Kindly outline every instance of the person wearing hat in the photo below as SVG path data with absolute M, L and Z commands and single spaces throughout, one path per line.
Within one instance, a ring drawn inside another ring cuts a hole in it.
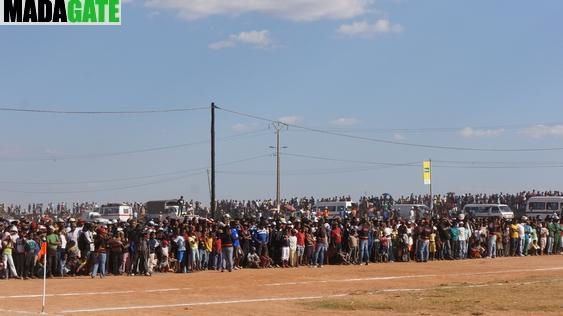
M 17 273 L 12 254 L 14 250 L 14 244 L 10 235 L 6 235 L 2 241 L 2 252 L 3 262 L 5 273 L 5 278 L 8 279 L 11 273 L 12 277 L 19 278 Z
M 105 229 L 103 227 L 98 229 L 94 242 L 93 263 L 91 273 L 91 277 L 94 279 L 99 271 L 100 278 L 103 278 L 106 274 L 107 249 L 107 241 L 108 237 Z
M 49 226 L 47 230 L 48 232 L 46 237 L 47 247 L 47 274 L 49 278 L 52 278 L 54 273 L 57 273 L 57 263 L 58 265 L 57 258 L 58 250 L 61 244 L 60 240 L 59 235 L 55 230 L 54 226 Z

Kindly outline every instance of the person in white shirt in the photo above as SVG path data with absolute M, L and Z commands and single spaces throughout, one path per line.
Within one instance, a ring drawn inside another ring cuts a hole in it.
M 519 256 L 524 256 L 524 249 L 525 231 L 525 223 L 519 223 L 518 226 L 519 241 L 520 243 L 518 253 Z
M 291 267 L 297 267 L 297 241 L 296 230 L 291 230 L 291 234 L 289 237 L 289 263 Z
M 467 233 L 466 229 L 463 225 L 463 222 L 461 222 L 458 229 L 459 231 L 459 242 L 460 246 L 459 253 L 459 258 L 461 259 L 465 259 L 467 254 Z
M 59 234 L 60 246 L 58 250 L 59 266 L 59 272 L 61 276 L 64 276 L 66 261 L 66 248 L 67 242 L 66 235 L 66 231 L 62 225 L 59 231 Z

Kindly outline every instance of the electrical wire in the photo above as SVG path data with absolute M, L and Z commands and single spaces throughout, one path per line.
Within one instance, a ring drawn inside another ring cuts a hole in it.
M 163 146 L 153 147 L 124 151 L 100 153 L 93 153 L 80 155 L 76 155 L 57 157 L 26 158 L 1 158 L 0 161 L 11 162 L 26 162 L 49 161 L 58 161 L 73 160 L 90 159 L 111 157 L 135 154 L 153 152 L 169 150 L 194 146 L 208 144 L 210 140 L 201 140 L 193 142 Z M 261 130 L 249 132 L 218 138 L 218 141 L 222 141 L 250 136 L 258 136 L 265 135 L 265 129 L 261 129 Z
M 126 181 L 143 179 L 154 178 L 165 176 L 182 174 L 191 173 L 196 171 L 203 172 L 209 168 L 203 167 L 199 168 L 195 168 L 180 170 L 173 171 L 164 173 L 140 176 L 121 178 L 100 179 L 96 179 L 76 181 L 66 181 L 36 182 L 38 181 L 30 182 L 15 181 L 5 180 L 1 180 L 0 183 L 8 184 L 21 185 L 60 185 L 89 184 L 100 183 L 121 182 Z M 218 166 L 223 166 L 236 164 L 244 162 L 251 161 L 266 157 L 270 157 L 270 154 L 261 154 L 237 160 L 225 162 L 221 163 L 222 162 L 217 163 Z M 6 190 L 0 189 L 1 192 Z M 26 192 L 20 192 L 23 193 L 28 193 Z
M 359 136 L 336 132 L 294 124 L 282 122 L 258 116 L 228 109 L 216 106 L 217 109 L 233 114 L 246 117 L 273 123 L 279 123 L 289 127 L 292 127 L 305 130 L 312 132 L 346 138 L 366 141 L 378 143 L 411 147 L 434 149 L 458 151 L 494 152 L 537 152 L 562 151 L 563 147 L 541 148 L 508 148 L 504 149 L 494 148 L 487 148 L 467 147 L 419 144 L 411 143 L 389 140 L 369 137 Z
M 0 107 L 0 111 L 7 112 L 14 112 L 37 113 L 60 114 L 94 115 L 121 114 L 144 114 L 163 113 L 180 112 L 184 112 L 202 110 L 207 110 L 210 108 L 208 107 L 177 108 L 163 109 L 139 110 L 117 111 L 78 111 L 56 110 L 32 109 L 27 109 L 4 107 Z
M 66 194 L 89 193 L 100 192 L 117 191 L 147 186 L 169 182 L 178 181 L 184 179 L 189 176 L 193 176 L 206 173 L 204 171 L 197 172 L 181 176 L 182 177 L 174 177 L 163 179 L 156 181 L 138 184 L 119 187 L 106 188 L 102 189 L 83 190 L 65 191 L 27 191 L 9 190 L 2 189 L 1 191 L 12 193 L 37 194 Z

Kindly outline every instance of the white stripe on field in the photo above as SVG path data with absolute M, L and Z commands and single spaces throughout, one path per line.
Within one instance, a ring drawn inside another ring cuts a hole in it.
M 83 296 L 106 295 L 124 294 L 143 293 L 154 293 L 169 292 L 186 290 L 190 290 L 192 288 L 174 288 L 172 289 L 155 289 L 138 291 L 130 290 L 120 291 L 98 292 L 83 292 L 69 293 L 51 294 L 47 294 L 46 297 L 62 297 Z M 29 298 L 33 298 L 42 297 L 42 294 L 29 294 L 27 295 L 18 295 L 0 296 L 0 299 L 10 299 Z
M 161 305 L 143 305 L 100 308 L 65 310 L 60 312 L 66 314 L 77 313 L 91 313 L 108 312 L 123 311 L 145 309 L 160 309 L 184 307 L 221 305 L 270 302 L 294 301 L 311 300 L 345 297 L 350 296 L 350 294 L 333 294 L 335 295 L 315 296 L 289 297 L 263 298 L 240 300 L 214 301 Z M 374 292 L 366 293 L 366 295 L 372 295 L 375 293 L 411 292 L 416 292 L 430 290 L 470 288 L 475 288 L 493 286 L 521 286 L 539 283 L 543 283 L 546 281 L 529 281 L 531 282 L 507 283 L 477 284 L 470 284 L 455 286 L 441 286 L 425 288 L 412 288 L 386 289 L 378 290 Z M 552 281 L 559 281 L 562 279 L 549 280 Z
M 529 272 L 542 272 L 563 270 L 563 267 L 554 267 L 550 268 L 522 269 L 506 270 L 494 271 L 482 272 L 462 273 L 442 274 L 414 275 L 392 276 L 373 277 L 363 278 L 341 279 L 328 280 L 308 281 L 295 282 L 277 283 L 273 283 L 265 284 L 265 286 L 275 286 L 298 285 L 310 284 L 325 283 L 348 282 L 374 281 L 385 280 L 407 279 L 418 278 L 428 278 L 442 276 L 448 277 L 455 276 L 470 276 L 488 274 L 504 274 L 508 273 Z
M 337 294 L 339 295 L 319 296 L 289 297 L 267 298 L 240 300 L 217 301 L 199 302 L 178 304 L 156 305 L 148 305 L 130 306 L 118 307 L 98 308 L 86 309 L 64 310 L 60 313 L 86 313 L 103 312 L 120 311 L 144 309 L 157 309 L 168 308 L 183 307 L 198 306 L 221 305 L 233 304 L 254 303 L 284 301 L 312 300 L 336 297 L 343 297 L 348 294 Z

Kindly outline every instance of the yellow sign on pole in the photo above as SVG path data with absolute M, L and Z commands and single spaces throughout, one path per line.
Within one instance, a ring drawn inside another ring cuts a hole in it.
M 423 176 L 424 184 L 427 185 L 431 185 L 432 173 L 431 161 L 430 160 L 426 160 L 424 161 L 423 162 Z

